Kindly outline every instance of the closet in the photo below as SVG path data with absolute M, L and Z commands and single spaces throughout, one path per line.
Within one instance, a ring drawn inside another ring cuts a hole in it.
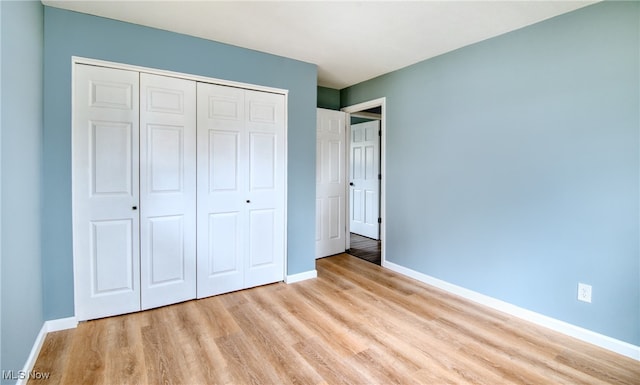
M 280 95 L 203 83 L 197 84 L 198 111 L 198 298 L 283 280 L 284 249 L 285 145 L 284 125 L 285 115 L 284 104 Z
M 284 94 L 253 90 L 140 71 L 83 64 L 74 64 L 72 149 L 73 237 L 76 319 L 84 320 L 132 312 L 279 281 L 284 278 L 285 234 L 286 108 Z

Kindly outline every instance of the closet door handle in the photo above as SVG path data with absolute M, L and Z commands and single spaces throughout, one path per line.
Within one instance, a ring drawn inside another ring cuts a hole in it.
M 137 210 L 137 206 L 132 206 L 132 210 Z
M 246 203 L 251 203 L 251 201 L 250 200 L 246 200 Z

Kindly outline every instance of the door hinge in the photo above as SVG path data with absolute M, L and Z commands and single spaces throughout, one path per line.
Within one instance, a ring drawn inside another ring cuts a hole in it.
M 381 180 L 382 178 L 381 174 L 378 174 L 378 179 Z
M 382 220 L 379 216 L 378 221 L 378 223 L 381 224 L 382 222 Z
M 382 130 L 378 130 L 378 136 L 382 136 Z

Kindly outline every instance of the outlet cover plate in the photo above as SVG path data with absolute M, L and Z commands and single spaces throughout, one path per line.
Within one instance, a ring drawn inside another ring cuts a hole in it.
M 577 299 L 584 302 L 591 303 L 592 299 L 592 286 L 587 284 L 582 283 L 578 283 L 578 294 Z

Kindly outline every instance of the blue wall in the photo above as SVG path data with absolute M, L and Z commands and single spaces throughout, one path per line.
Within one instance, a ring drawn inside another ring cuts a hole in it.
M 22 370 L 35 340 L 44 322 L 42 299 L 40 233 L 41 211 L 41 167 L 43 107 L 42 103 L 43 83 L 42 71 L 43 61 L 43 8 L 40 2 L 23 2 L 1 1 L 1 48 L 2 52 L 1 85 L 2 100 L 1 109 L 2 160 L 1 181 L 2 276 L 1 283 L 1 351 L 0 370 Z M 2 384 L 15 382 L 3 380 Z
M 340 105 L 340 90 L 317 86 L 317 107 L 322 108 L 334 110 L 339 110 L 341 106 Z
M 44 101 L 44 191 L 43 254 L 45 318 L 52 319 L 74 315 L 73 294 L 71 197 L 71 56 L 80 56 L 280 88 L 289 89 L 288 129 L 288 275 L 315 269 L 315 132 L 317 81 L 317 69 L 315 65 L 174 33 L 58 9 L 45 7 L 44 42 Z
M 392 262 L 515 305 L 640 346 L 639 153 L 640 107 L 640 2 L 604 2 L 413 65 L 341 91 L 342 106 L 387 96 L 387 176 L 386 259 Z M 593 285 L 592 305 L 576 301 L 578 281 Z

